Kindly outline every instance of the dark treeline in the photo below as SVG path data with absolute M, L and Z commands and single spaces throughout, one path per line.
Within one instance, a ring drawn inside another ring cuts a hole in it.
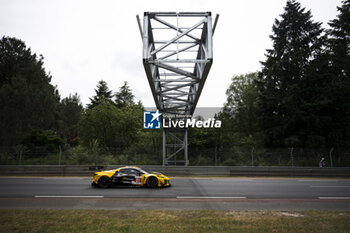
M 0 103 L 1 107 L 0 116 L 0 158 L 1 164 L 25 163 L 44 164 L 58 164 L 57 154 L 63 154 L 63 163 L 80 164 L 88 164 L 96 162 L 113 163 L 135 163 L 137 158 L 144 159 L 148 163 L 159 164 L 158 151 L 155 136 L 160 134 L 149 131 L 142 131 L 143 106 L 141 102 L 135 103 L 132 91 L 126 81 L 115 94 L 104 80 L 99 81 L 95 90 L 95 95 L 90 98 L 90 103 L 84 108 L 77 93 L 61 99 L 57 88 L 51 84 L 51 76 L 43 67 L 43 57 L 32 53 L 31 49 L 27 47 L 23 41 L 15 38 L 3 37 L 0 41 Z M 102 156 L 104 160 L 96 161 L 96 155 L 108 155 Z
M 305 160 L 302 165 L 316 165 L 320 157 L 327 155 L 337 150 L 338 164 L 341 164 L 339 157 L 340 150 L 347 160 L 341 162 L 349 164 L 349 154 L 344 154 L 343 149 L 350 147 L 350 1 L 342 1 L 342 6 L 338 7 L 338 16 L 329 22 L 330 30 L 323 29 L 321 23 L 313 21 L 311 12 L 302 7 L 298 1 L 287 1 L 284 11 L 275 21 L 272 28 L 272 48 L 265 51 L 266 59 L 261 62 L 262 68 L 259 72 L 243 75 L 234 76 L 227 92 L 227 99 L 220 117 L 231 130 L 224 130 L 222 140 L 218 145 L 223 149 L 239 147 L 238 154 L 242 147 L 253 150 L 259 148 L 276 148 L 278 154 L 283 147 L 285 155 L 298 155 L 300 160 Z M 291 158 L 287 156 L 289 164 Z
M 313 21 L 311 11 L 304 9 L 298 1 L 288 0 L 281 17 L 276 18 L 272 28 L 272 48 L 266 50 L 266 58 L 262 63 L 261 71 L 234 76 L 226 93 L 227 99 L 221 111 L 215 116 L 222 121 L 222 129 L 189 129 L 189 156 L 191 165 L 315 165 L 322 156 L 334 154 L 334 166 L 350 166 L 350 122 L 350 0 L 345 1 L 338 7 L 338 16 L 329 22 L 329 29 L 323 28 L 321 24 Z M 57 164 L 57 154 L 63 155 L 62 163 L 79 164 L 161 164 L 161 130 L 142 130 L 142 113 L 144 109 L 141 102 L 135 103 L 132 91 L 126 82 L 115 92 L 109 89 L 108 84 L 102 80 L 98 82 L 94 95 L 87 106 L 83 106 L 77 93 L 61 99 L 57 88 L 51 84 L 51 76 L 43 67 L 43 56 L 34 54 L 21 40 L 4 36 L 0 42 L 0 144 L 1 164 L 36 163 Z

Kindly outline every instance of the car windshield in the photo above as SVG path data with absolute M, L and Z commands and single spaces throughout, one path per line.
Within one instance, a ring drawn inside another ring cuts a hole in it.
M 148 174 L 151 173 L 142 169 L 139 169 L 139 171 L 145 174 Z

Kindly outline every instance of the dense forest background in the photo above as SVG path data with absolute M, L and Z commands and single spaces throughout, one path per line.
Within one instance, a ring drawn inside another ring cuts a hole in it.
M 189 153 L 190 165 L 244 165 L 248 166 L 268 165 L 317 166 L 320 159 L 325 156 L 327 166 L 350 166 L 350 0 L 345 0 L 338 8 L 338 16 L 329 23 L 329 29 L 324 29 L 320 23 L 313 21 L 311 12 L 302 7 L 298 1 L 290 0 L 286 5 L 283 12 L 273 23 L 271 39 L 273 43 L 272 48 L 266 50 L 265 60 L 261 62 L 262 67 L 260 71 L 233 76 L 229 87 L 226 92 L 227 100 L 216 118 L 222 121 L 222 129 L 189 129 Z M 20 39 L 3 36 L 0 43 L 0 164 L 162 164 L 161 150 L 162 136 L 160 130 L 142 130 L 142 115 L 144 108 L 142 102 L 135 103 L 132 91 L 126 82 L 115 93 L 104 80 L 99 81 L 88 105 L 83 107 L 77 92 L 61 99 L 58 89 L 51 84 L 51 74 L 44 69 L 44 56 L 33 53 Z

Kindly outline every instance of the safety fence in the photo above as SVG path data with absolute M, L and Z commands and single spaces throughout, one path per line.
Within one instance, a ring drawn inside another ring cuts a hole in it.
M 141 165 L 141 168 L 147 171 L 155 171 L 163 173 L 170 176 L 248 176 L 271 176 L 294 177 L 350 177 L 350 167 L 344 168 L 329 168 L 307 167 L 265 167 L 267 166 L 257 167 L 231 166 L 191 166 L 185 167 L 175 166 Z M 124 165 L 92 166 L 86 166 L 82 165 L 76 166 L 61 165 L 63 166 L 51 165 L 0 165 L 0 174 L 3 176 L 86 176 L 84 177 L 92 176 L 95 171 L 116 169 Z
M 247 147 L 215 148 L 195 147 L 190 145 L 188 150 L 190 166 L 252 166 L 250 167 L 263 166 L 296 167 L 318 167 L 321 160 L 323 165 L 328 168 L 339 167 L 350 167 L 350 149 L 346 148 L 322 148 L 318 149 L 300 148 L 267 148 Z M 96 166 L 113 164 L 148 165 L 153 164 L 162 165 L 162 151 L 158 146 L 152 145 L 135 146 L 132 150 L 123 151 L 118 148 L 96 148 L 90 149 L 79 146 L 71 148 L 57 148 L 52 150 L 30 149 L 18 147 L 14 148 L 0 148 L 0 165 L 92 165 Z M 173 165 L 182 165 L 174 163 Z M 175 147 L 174 150 L 179 149 Z

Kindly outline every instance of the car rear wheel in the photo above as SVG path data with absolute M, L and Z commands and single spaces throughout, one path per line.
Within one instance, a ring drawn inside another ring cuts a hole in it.
M 101 176 L 98 181 L 98 186 L 101 188 L 105 188 L 109 187 L 110 183 L 111 182 L 109 177 L 107 176 Z
M 147 181 L 147 186 L 150 188 L 154 188 L 158 187 L 158 180 L 157 178 L 152 176 L 153 177 L 149 177 Z

